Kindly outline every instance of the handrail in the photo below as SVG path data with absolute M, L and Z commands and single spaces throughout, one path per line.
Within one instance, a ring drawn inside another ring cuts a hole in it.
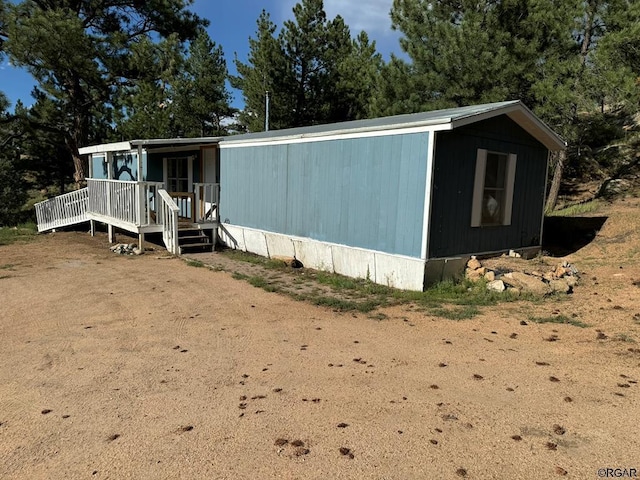
M 178 233 L 178 216 L 179 208 L 167 191 L 161 188 L 162 189 L 158 189 L 158 195 L 160 200 L 159 205 L 159 222 L 162 226 L 163 240 L 169 252 L 175 255 L 179 254 Z
M 196 221 L 195 216 L 195 196 L 193 192 L 170 192 L 169 194 L 177 205 L 179 209 L 179 217 L 184 219 L 188 219 L 194 222 Z
M 218 211 L 220 188 L 220 183 L 194 183 L 193 186 L 195 197 L 195 205 L 197 206 L 197 210 L 195 213 L 195 221 L 200 222 L 218 222 Z
M 39 232 L 88 221 L 87 212 L 88 189 L 86 187 L 81 189 L 62 195 L 34 204 Z
M 88 193 L 88 212 L 105 217 L 112 218 L 121 222 L 139 227 L 156 223 L 154 216 L 156 191 L 164 186 L 161 182 L 143 182 L 100 179 L 87 179 Z

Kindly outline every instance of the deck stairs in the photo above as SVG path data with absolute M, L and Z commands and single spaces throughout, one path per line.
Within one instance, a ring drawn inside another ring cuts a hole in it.
M 187 227 L 180 226 L 178 230 L 178 236 L 179 254 L 199 252 L 212 252 L 214 247 L 211 237 L 207 232 L 201 229 L 187 226 Z

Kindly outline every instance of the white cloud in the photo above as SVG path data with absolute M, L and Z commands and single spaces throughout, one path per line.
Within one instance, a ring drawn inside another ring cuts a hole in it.
M 324 7 L 328 18 L 331 19 L 338 15 L 342 16 L 352 32 L 352 36 L 356 36 L 360 31 L 365 30 L 372 38 L 388 35 L 395 35 L 391 28 L 391 22 L 389 14 L 392 4 L 392 0 L 324 0 Z M 293 6 L 299 1 L 293 0 L 286 0 L 280 3 L 281 10 L 280 11 L 281 18 L 289 19 L 293 16 L 292 12 Z
M 325 0 L 325 10 L 329 18 L 333 18 L 337 15 L 342 16 L 352 31 L 352 35 L 356 34 L 363 30 L 374 36 L 381 34 L 392 33 L 391 28 L 391 22 L 389 14 L 392 4 L 392 0 L 370 0 L 366 1 L 358 0 Z

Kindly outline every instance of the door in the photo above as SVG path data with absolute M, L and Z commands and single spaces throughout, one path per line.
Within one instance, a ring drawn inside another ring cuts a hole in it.
M 193 157 L 189 156 L 183 157 L 168 157 L 164 158 L 164 182 L 167 190 L 178 206 L 180 217 L 194 221 L 193 176 Z

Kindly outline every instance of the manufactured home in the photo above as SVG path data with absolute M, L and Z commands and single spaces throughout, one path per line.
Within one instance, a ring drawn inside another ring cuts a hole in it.
M 148 231 L 162 231 L 169 251 L 181 251 L 179 227 L 208 231 L 210 240 L 262 255 L 295 257 L 307 267 L 326 270 L 403 289 L 422 290 L 426 283 L 460 267 L 471 255 L 488 255 L 510 250 L 535 251 L 540 249 L 549 152 L 565 149 L 565 142 L 519 101 L 512 101 L 366 120 L 216 138 L 164 140 L 141 140 L 85 148 L 80 152 L 90 157 L 91 173 L 88 183 L 86 219 L 102 222 L 143 235 Z M 124 224 L 110 221 L 114 211 L 133 201 L 139 215 Z M 131 196 L 118 196 L 123 184 L 133 184 Z M 175 218 L 175 225 L 166 226 L 168 217 Z

